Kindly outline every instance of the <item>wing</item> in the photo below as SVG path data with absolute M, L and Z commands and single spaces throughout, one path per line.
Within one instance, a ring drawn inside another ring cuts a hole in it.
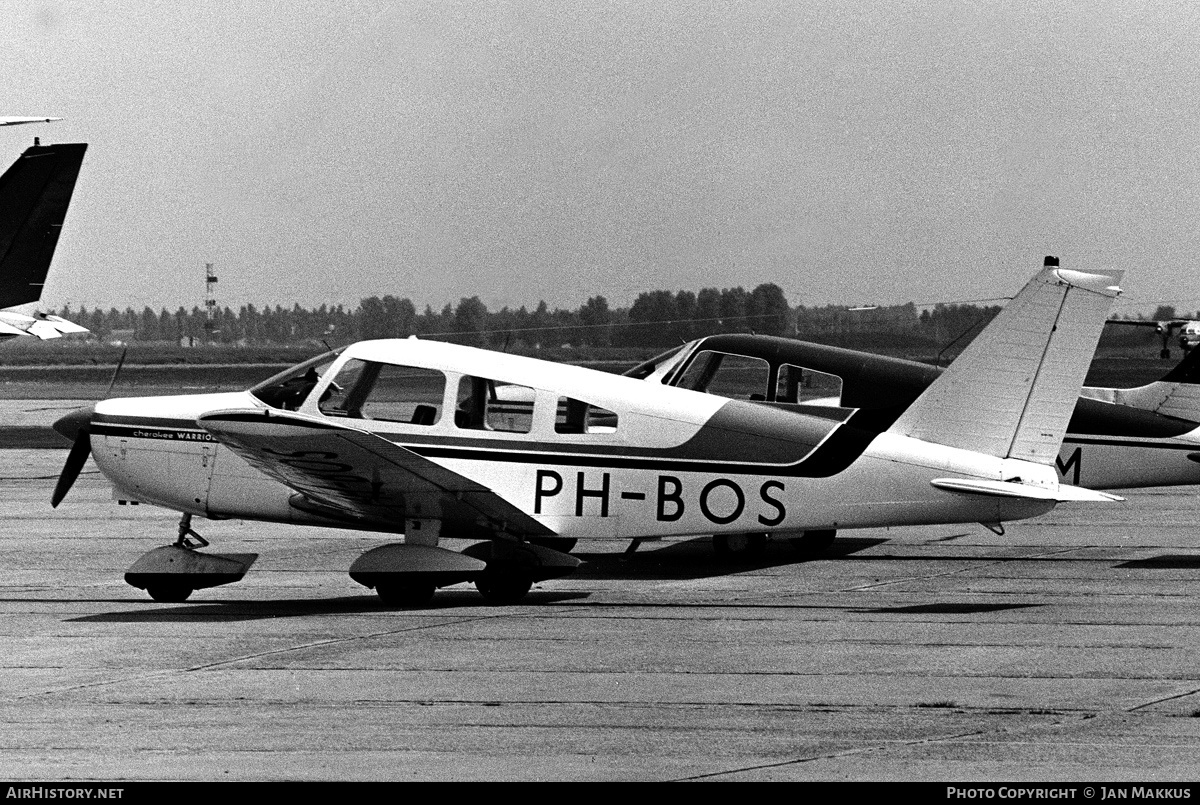
M 555 532 L 487 487 L 374 434 L 344 425 L 295 413 L 258 409 L 210 412 L 197 419 L 199 425 L 263 473 L 298 492 L 292 503 L 298 508 L 336 518 L 402 531 L 405 519 L 426 519 L 442 521 L 442 535 L 475 538 L 498 531 L 523 536 L 552 536 Z

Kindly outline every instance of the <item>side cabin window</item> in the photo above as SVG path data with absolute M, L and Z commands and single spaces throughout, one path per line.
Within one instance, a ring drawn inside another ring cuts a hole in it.
M 840 405 L 842 382 L 841 377 L 789 364 L 779 366 L 775 400 L 779 402 L 788 403 L 825 403 L 833 405 Z
M 562 434 L 599 434 L 616 432 L 618 425 L 618 415 L 611 411 L 573 398 L 561 397 L 558 400 L 554 432 Z
M 769 389 L 770 365 L 763 359 L 708 350 L 704 350 L 697 354 L 684 370 L 676 384 L 680 387 L 734 399 L 751 400 L 766 400 Z
M 317 408 L 327 416 L 377 420 L 424 426 L 435 425 L 441 418 L 446 376 L 438 370 L 351 359 L 340 369 L 332 384 L 324 392 Z
M 529 433 L 532 427 L 535 391 L 529 387 L 473 376 L 462 376 L 459 383 L 454 418 L 456 426 L 462 429 L 512 433 Z

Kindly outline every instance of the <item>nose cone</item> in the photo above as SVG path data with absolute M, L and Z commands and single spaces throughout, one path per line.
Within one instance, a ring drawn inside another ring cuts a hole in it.
M 90 424 L 95 411 L 95 404 L 79 408 L 67 414 L 56 421 L 53 426 L 56 431 L 72 442 L 74 442 L 81 431 L 86 429 Z

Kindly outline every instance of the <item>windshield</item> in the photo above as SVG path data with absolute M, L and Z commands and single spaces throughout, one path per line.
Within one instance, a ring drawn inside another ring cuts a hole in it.
M 663 374 L 686 347 L 691 344 L 685 344 L 658 355 L 624 372 L 624 376 L 640 379 L 645 379 L 656 373 L 657 370 L 663 370 L 658 374 Z
M 251 388 L 250 393 L 269 406 L 285 410 L 297 410 L 330 364 L 337 358 L 342 350 L 334 350 L 311 359 L 273 376 Z

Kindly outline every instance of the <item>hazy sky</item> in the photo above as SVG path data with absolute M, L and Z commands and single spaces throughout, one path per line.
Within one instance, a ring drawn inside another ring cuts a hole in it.
M 436 307 L 477 294 L 491 307 L 548 304 L 574 308 L 596 293 L 627 306 L 639 291 L 779 283 L 792 303 L 950 301 L 1012 295 L 1050 253 L 1071 268 L 1125 268 L 1126 307 L 1200 306 L 1200 46 L 1200 6 L 1190 2 L 930 2 L 742 2 L 514 0 L 507 2 L 0 0 L 0 114 L 64 116 L 63 123 L 0 129 L 0 162 L 9 163 L 33 140 L 91 143 L 43 301 L 50 305 L 189 307 L 203 303 L 204 263 L 216 263 L 221 305 L 356 303 L 364 296 L 393 294 Z

